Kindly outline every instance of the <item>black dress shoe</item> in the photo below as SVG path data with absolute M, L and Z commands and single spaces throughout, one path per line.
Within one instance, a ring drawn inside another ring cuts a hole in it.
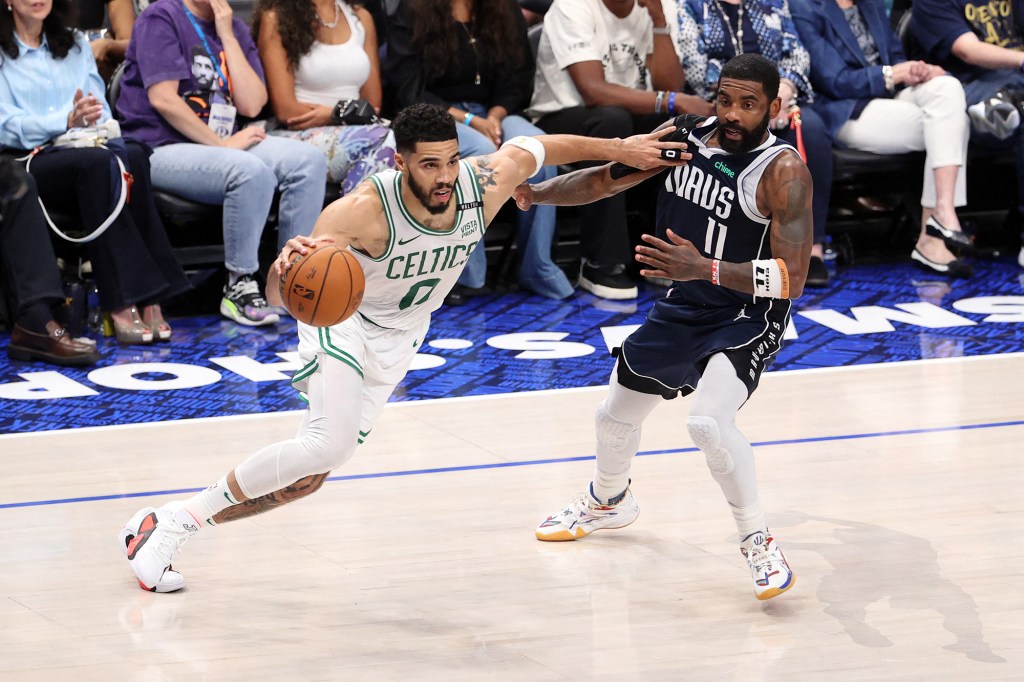
M 969 265 L 957 259 L 944 264 L 933 261 L 924 256 L 916 247 L 912 253 L 912 259 L 919 268 L 929 272 L 955 278 L 970 278 L 973 274 L 973 268 Z
M 926 235 L 937 238 L 942 239 L 946 247 L 952 252 L 957 255 L 968 255 L 974 253 L 975 249 L 974 242 L 965 234 L 961 231 L 955 231 L 947 228 L 937 221 L 934 217 L 930 217 L 926 223 L 925 229 Z
M 94 344 L 72 338 L 66 331 L 55 322 L 50 321 L 47 325 L 47 334 L 30 332 L 16 323 L 13 327 L 7 353 L 12 360 L 28 361 L 37 360 L 63 366 L 84 366 L 93 364 L 103 358 Z
M 830 280 L 829 272 L 821 258 L 811 255 L 805 282 L 805 287 L 817 288 L 826 287 Z

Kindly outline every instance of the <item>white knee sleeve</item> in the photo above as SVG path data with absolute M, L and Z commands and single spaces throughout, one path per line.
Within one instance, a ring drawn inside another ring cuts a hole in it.
M 625 449 L 635 450 L 639 441 L 639 427 L 632 424 L 614 419 L 607 411 L 604 402 L 598 408 L 595 416 L 597 440 L 599 445 L 618 451 Z
M 734 462 L 728 451 L 721 444 L 721 435 L 717 420 L 711 417 L 701 416 L 690 416 L 687 422 L 687 429 L 693 442 L 705 455 L 708 466 L 712 473 L 721 475 L 732 473 L 734 466 Z

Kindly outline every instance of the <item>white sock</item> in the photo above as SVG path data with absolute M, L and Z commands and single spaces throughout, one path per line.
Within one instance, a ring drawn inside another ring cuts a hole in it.
M 759 499 L 754 504 L 744 507 L 737 507 L 730 504 L 730 508 L 737 526 L 740 542 L 753 533 L 760 531 L 766 531 L 767 527 L 765 515 Z
M 212 517 L 221 511 L 239 503 L 231 493 L 225 476 L 203 491 L 190 498 L 184 502 L 182 508 L 188 512 L 200 525 L 216 525 Z

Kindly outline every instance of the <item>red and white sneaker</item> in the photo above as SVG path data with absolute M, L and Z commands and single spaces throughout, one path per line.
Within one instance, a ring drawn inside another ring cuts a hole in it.
M 783 554 L 767 530 L 755 532 L 745 538 L 741 544 L 740 551 L 748 561 L 754 585 L 754 592 L 757 600 L 766 600 L 779 595 L 791 588 L 795 582 L 795 577 Z
M 177 513 L 165 505 L 159 509 L 148 507 L 137 512 L 119 532 L 118 544 L 128 559 L 141 589 L 161 593 L 173 592 L 181 589 L 186 585 L 183 576 L 171 567 L 171 558 L 180 547 L 198 528 L 194 523 L 182 525 L 176 518 Z M 180 514 L 188 514 L 183 509 Z M 192 525 L 188 530 L 185 525 Z
M 632 523 L 639 515 L 640 507 L 628 487 L 618 496 L 605 504 L 594 498 L 591 485 L 586 492 L 577 493 L 567 507 L 544 520 L 535 531 L 536 538 L 543 541 L 568 541 L 582 538 L 596 530 L 622 528 Z

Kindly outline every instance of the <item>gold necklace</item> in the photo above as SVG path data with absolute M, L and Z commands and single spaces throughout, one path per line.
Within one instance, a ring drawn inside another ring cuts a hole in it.
M 730 39 L 734 48 L 735 55 L 743 54 L 743 28 L 744 8 L 742 0 L 738 4 L 738 18 L 736 32 L 734 33 L 732 25 L 720 1 L 721 0 L 714 0 L 729 34 Z
M 457 22 L 463 29 L 466 33 L 469 41 L 470 46 L 474 54 L 475 68 L 475 85 L 481 85 L 480 62 L 479 55 L 477 49 L 477 39 L 470 30 L 467 25 L 469 22 Z

